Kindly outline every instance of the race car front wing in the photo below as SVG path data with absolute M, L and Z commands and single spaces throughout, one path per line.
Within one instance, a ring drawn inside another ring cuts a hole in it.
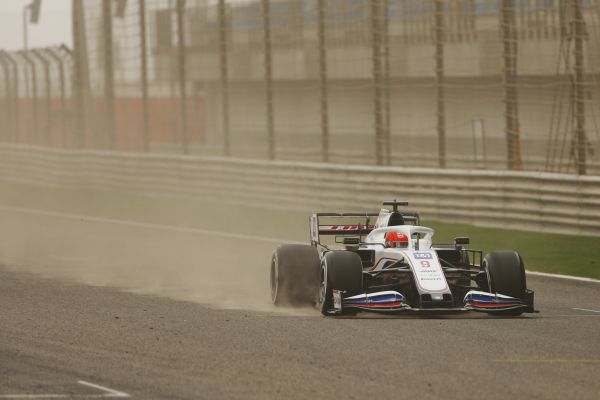
M 444 307 L 436 308 L 416 308 L 412 307 L 406 302 L 406 298 L 402 293 L 395 291 L 384 291 L 372 293 L 367 293 L 345 297 L 343 291 L 333 290 L 333 304 L 334 308 L 330 310 L 332 314 L 342 314 L 344 309 L 353 309 L 363 311 L 390 313 L 423 312 L 434 313 L 462 312 L 473 311 L 489 313 L 498 313 L 516 310 L 521 310 L 524 312 L 535 312 L 533 306 L 533 291 L 527 289 L 524 300 L 500 294 L 491 293 L 480 291 L 469 291 L 465 296 L 463 300 L 463 307 L 448 308 Z

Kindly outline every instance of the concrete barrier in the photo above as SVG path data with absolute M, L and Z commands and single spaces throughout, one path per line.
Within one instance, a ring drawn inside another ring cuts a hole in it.
M 0 181 L 66 188 L 119 191 L 156 196 L 182 196 L 311 212 L 317 211 L 376 209 L 382 200 L 393 198 L 407 200 L 428 219 L 525 230 L 587 235 L 600 235 L 600 177 L 542 173 L 503 171 L 363 166 L 284 161 L 268 161 L 201 156 L 124 153 L 84 150 L 70 150 L 3 144 L 0 148 Z

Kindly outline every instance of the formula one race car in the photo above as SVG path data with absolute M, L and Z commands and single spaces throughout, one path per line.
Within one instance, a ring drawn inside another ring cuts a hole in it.
M 534 291 L 527 289 L 524 265 L 521 257 L 516 251 L 493 251 L 484 257 L 481 251 L 466 249 L 470 238 L 456 237 L 453 244 L 436 244 L 432 243 L 433 229 L 420 226 L 418 213 L 397 211 L 399 206 L 408 206 L 407 202 L 385 201 L 383 206 L 391 206 L 393 210 L 383 209 L 378 213 L 317 213 L 310 216 L 311 245 L 287 244 L 278 247 L 272 257 L 270 278 L 272 302 L 276 305 L 316 305 L 324 316 L 354 314 L 360 311 L 395 313 L 429 312 L 438 313 L 477 311 L 497 315 L 518 316 L 525 312 L 534 312 Z M 334 245 L 323 243 L 321 236 L 331 236 L 343 248 L 333 249 Z M 370 220 L 376 217 L 373 225 Z

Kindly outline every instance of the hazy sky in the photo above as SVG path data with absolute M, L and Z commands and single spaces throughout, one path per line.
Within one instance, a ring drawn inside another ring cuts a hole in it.
M 65 43 L 70 46 L 72 41 L 71 34 L 71 0 L 42 0 L 41 14 L 38 25 L 33 25 L 29 24 L 28 28 L 29 36 L 29 47 L 40 47 Z M 12 50 L 21 49 L 23 46 L 23 7 L 27 4 L 31 3 L 31 0 L 0 0 L 0 49 Z

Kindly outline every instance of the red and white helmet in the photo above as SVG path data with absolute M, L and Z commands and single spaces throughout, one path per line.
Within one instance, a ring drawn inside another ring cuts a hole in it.
M 385 246 L 388 248 L 404 248 L 408 247 L 409 238 L 405 234 L 393 231 L 389 231 L 391 232 L 386 232 L 385 237 Z

